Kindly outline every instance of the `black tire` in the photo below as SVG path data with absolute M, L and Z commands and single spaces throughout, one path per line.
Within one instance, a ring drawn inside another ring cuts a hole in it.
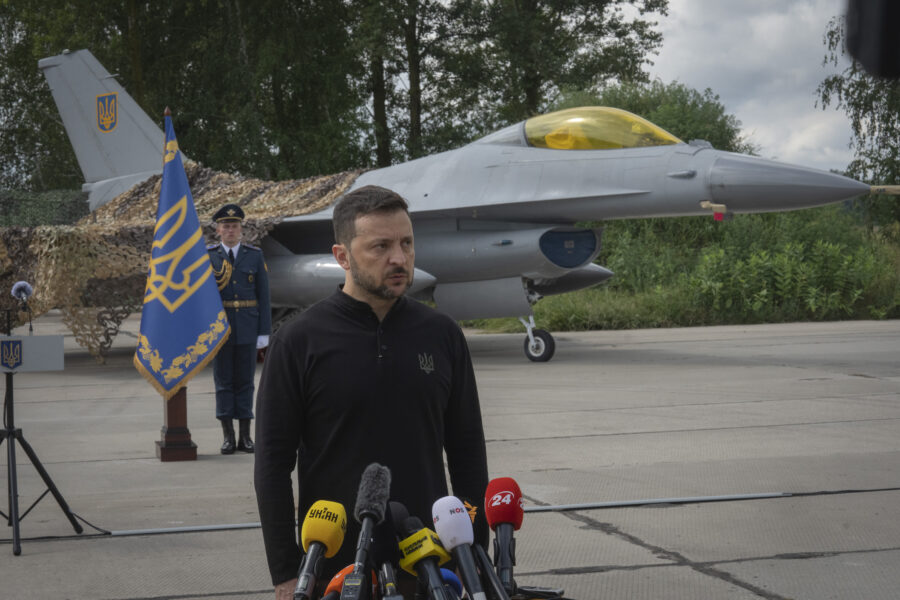
M 525 337 L 524 344 L 524 350 L 528 359 L 534 362 L 547 362 L 553 357 L 555 350 L 555 342 L 553 336 L 547 331 L 535 328 L 532 332 L 536 344 L 532 347 L 528 336 Z

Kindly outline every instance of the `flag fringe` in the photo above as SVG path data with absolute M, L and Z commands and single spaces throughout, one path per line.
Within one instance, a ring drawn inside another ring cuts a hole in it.
M 140 360 L 136 351 L 133 357 L 133 364 L 140 374 L 158 391 L 166 402 L 177 393 L 181 387 L 186 387 L 190 380 L 213 360 L 223 344 L 226 342 L 230 335 L 231 329 L 229 325 L 225 333 L 210 352 L 189 371 L 182 377 L 178 385 L 171 389 L 167 390 L 145 366 Z

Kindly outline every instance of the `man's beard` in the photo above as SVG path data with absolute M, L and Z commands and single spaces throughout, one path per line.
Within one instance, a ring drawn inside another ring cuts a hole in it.
M 407 277 L 407 282 L 406 286 L 400 294 L 396 294 L 393 289 L 385 284 L 379 285 L 376 280 L 360 270 L 352 255 L 349 255 L 350 270 L 351 276 L 355 284 L 367 292 L 377 297 L 389 300 L 394 299 L 402 295 L 411 287 L 413 278 L 412 273 L 401 267 L 397 267 L 388 274 L 388 277 L 397 273 L 404 273 Z

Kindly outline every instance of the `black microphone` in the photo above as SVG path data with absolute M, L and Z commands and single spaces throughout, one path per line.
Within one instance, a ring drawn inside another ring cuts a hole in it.
M 510 600 L 510 597 L 503 585 L 499 577 L 494 569 L 493 564 L 484 547 L 479 543 L 472 543 L 472 549 L 475 561 L 485 583 L 485 590 L 488 596 L 493 600 Z M 464 499 L 464 506 L 468 509 L 470 518 L 473 523 L 480 517 L 477 515 L 478 507 Z
M 407 508 L 402 503 L 395 501 L 390 501 L 388 507 L 388 514 L 390 515 L 392 524 L 395 532 L 398 533 L 403 530 L 404 524 L 407 518 L 410 516 Z
M 454 496 L 446 496 L 434 502 L 432 509 L 432 516 L 435 529 L 445 548 L 450 550 L 456 560 L 458 569 L 464 586 L 471 600 L 486 600 L 474 559 L 471 546 L 474 541 L 474 533 L 471 519 L 461 500 Z
M 396 535 L 395 536 L 393 509 L 396 503 L 392 502 L 388 506 L 384 520 L 375 527 L 371 552 L 373 561 L 378 569 L 377 576 L 381 600 L 404 600 L 398 589 L 395 567 L 400 558 Z M 408 516 L 405 507 L 399 505 L 402 509 L 404 519 Z
M 434 532 L 424 527 L 419 517 L 411 516 L 406 519 L 398 530 L 398 535 L 401 539 L 399 546 L 401 556 L 400 563 L 401 568 L 414 575 L 418 576 L 420 581 L 426 586 L 429 597 L 433 600 L 450 600 L 449 596 L 440 573 L 439 566 L 450 560 L 450 556 L 442 546 L 438 537 Z
M 372 543 L 373 531 L 376 525 L 383 521 L 390 490 L 391 475 L 388 468 L 377 463 L 371 463 L 364 471 L 361 477 L 354 513 L 355 518 L 361 525 L 353 571 L 345 577 L 341 593 L 341 600 L 355 600 L 361 598 L 368 588 L 365 584 L 368 556 Z
M 492 562 L 484 548 L 479 544 L 473 544 L 472 548 L 476 562 L 480 570 L 490 584 L 488 588 L 494 600 L 511 600 L 493 567 Z

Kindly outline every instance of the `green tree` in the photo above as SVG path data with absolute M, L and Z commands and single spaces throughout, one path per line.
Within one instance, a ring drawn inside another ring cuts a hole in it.
M 360 131 L 369 126 L 362 108 L 366 89 L 358 83 L 363 71 L 350 38 L 351 13 L 348 2 L 285 3 L 275 0 L 264 0 L 251 4 L 237 0 L 189 0 L 160 7 L 148 0 L 130 0 L 120 3 L 86 0 L 76 6 L 63 0 L 0 2 L 0 131 L 5 142 L 0 150 L 1 185 L 41 189 L 78 186 L 82 178 L 36 61 L 68 49 L 89 48 L 152 118 L 161 122 L 164 107 L 171 107 L 180 143 L 190 157 L 214 169 L 273 179 L 294 178 L 368 165 L 370 153 Z
M 678 82 L 665 84 L 658 79 L 648 83 L 640 82 L 629 82 L 608 86 L 597 96 L 600 104 L 624 109 L 644 117 L 685 141 L 700 139 L 707 141 L 716 149 L 751 154 L 758 149 L 741 134 L 741 123 L 735 116 L 727 113 L 718 96 L 709 88 L 701 92 Z
M 847 174 L 854 178 L 876 184 L 900 184 L 900 81 L 870 76 L 857 61 L 851 59 L 850 64 L 839 73 L 826 77 L 817 88 L 818 100 L 823 109 L 833 104 L 847 113 L 851 123 L 853 139 L 851 144 L 855 151 L 855 157 L 847 169 Z M 874 225 L 900 221 L 900 204 L 895 197 L 869 196 L 859 201 L 869 222 Z M 849 58 L 845 48 L 844 17 L 833 17 L 827 27 L 824 37 L 826 51 L 824 63 L 839 66 Z
M 707 245 L 720 243 L 725 229 L 708 217 L 671 218 L 616 220 L 605 223 L 604 244 L 599 261 L 617 273 L 609 287 L 633 292 L 647 290 L 656 285 L 668 284 L 694 267 L 697 249 Z M 651 82 L 628 82 L 609 85 L 598 93 L 581 90 L 565 90 L 553 110 L 589 105 L 603 105 L 627 110 L 647 119 L 685 141 L 700 139 L 708 141 L 717 149 L 751 154 L 756 148 L 741 132 L 741 122 L 727 112 L 717 96 L 709 88 L 701 92 L 677 82 L 665 84 L 657 80 Z M 644 248 L 654 248 L 648 253 Z
M 668 0 L 612 0 L 605 2 L 586 0 L 458 0 L 454 4 L 454 13 L 462 16 L 461 23 L 468 24 L 470 41 L 481 50 L 483 61 L 480 79 L 471 80 L 483 97 L 489 98 L 498 122 L 512 123 L 545 111 L 563 89 L 596 89 L 611 81 L 642 81 L 648 78 L 642 67 L 648 62 L 648 55 L 659 48 L 663 36 L 653 28 L 657 23 L 645 19 L 647 14 L 653 12 L 663 15 L 667 14 Z M 460 64 L 471 66 L 466 60 L 459 60 Z
M 62 6 L 55 9 L 33 0 L 22 0 L 18 2 L 0 2 L 0 140 L 0 187 L 29 190 L 43 190 L 79 187 L 83 179 L 49 91 L 37 66 L 37 59 L 70 47 L 79 48 L 101 41 L 104 31 L 86 16 L 100 9 L 99 2 L 89 0 L 77 9 L 62 10 Z M 110 15 L 109 33 L 116 36 L 121 25 L 113 23 L 118 15 Z M 114 71 L 118 65 L 113 64 L 108 67 Z
M 213 169 L 270 179 L 295 178 L 376 164 L 380 166 L 452 148 L 504 125 L 546 110 L 561 89 L 580 83 L 589 88 L 610 80 L 639 80 L 647 77 L 640 68 L 662 39 L 644 17 L 649 11 L 665 12 L 667 0 L 558 1 L 528 0 L 340 0 L 288 3 L 278 0 L 191 0 L 159 6 L 148 0 L 85 0 L 77 5 L 68 0 L 0 0 L 0 170 L 0 185 L 40 189 L 78 186 L 82 178 L 36 61 L 66 49 L 88 48 L 154 120 L 161 122 L 164 108 L 170 106 L 181 146 L 187 155 Z

